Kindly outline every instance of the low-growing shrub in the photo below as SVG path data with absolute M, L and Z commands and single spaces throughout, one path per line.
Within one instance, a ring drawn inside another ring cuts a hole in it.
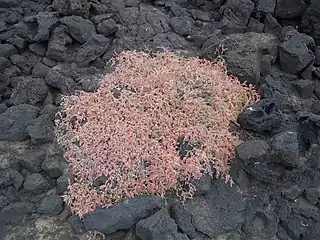
M 168 190 L 173 190 L 183 201 L 192 197 L 196 189 L 192 182 L 205 174 L 229 180 L 229 164 L 234 155 L 234 146 L 240 143 L 238 135 L 230 131 L 230 121 L 235 121 L 239 113 L 246 107 L 257 101 L 259 97 L 253 87 L 242 84 L 234 77 L 228 76 L 224 62 L 213 62 L 196 58 L 185 58 L 175 53 L 165 51 L 161 53 L 151 54 L 145 52 L 127 51 L 119 54 L 115 57 L 116 67 L 113 73 L 106 75 L 95 92 L 79 92 L 72 96 L 64 97 L 60 117 L 56 123 L 57 140 L 66 148 L 65 156 L 69 163 L 71 179 L 65 198 L 72 210 L 80 216 L 93 210 L 99 206 L 107 207 L 117 203 L 126 198 L 147 194 L 164 196 Z

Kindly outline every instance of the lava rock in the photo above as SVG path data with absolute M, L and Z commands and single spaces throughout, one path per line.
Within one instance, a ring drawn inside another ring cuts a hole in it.
M 85 231 L 83 223 L 80 218 L 77 215 L 73 215 L 69 217 L 67 221 L 71 226 L 73 230 L 76 234 L 83 234 Z
M 247 26 L 247 31 L 251 32 L 262 33 L 264 28 L 264 24 L 257 20 L 253 18 L 250 18 Z
M 0 104 L 0 114 L 6 111 L 8 108 L 5 104 Z
M 57 62 L 55 60 L 47 58 L 48 57 L 44 57 L 42 61 L 42 63 L 51 68 L 56 66 L 57 64 Z
M 44 198 L 43 198 L 37 211 L 38 213 L 43 214 L 50 216 L 54 216 L 59 214 L 62 212 L 63 208 L 63 201 L 61 197 L 59 196 L 55 195 L 53 196 L 48 196 Z
M 47 74 L 50 68 L 44 64 L 40 62 L 38 63 L 37 63 L 34 67 L 32 71 L 32 75 L 35 77 L 42 77 L 42 78 L 46 77 Z
M 24 80 L 18 82 L 17 86 L 14 89 L 11 96 L 11 99 L 15 105 L 24 104 L 37 105 L 42 103 L 45 99 L 49 91 L 49 89 L 47 85 L 43 79 L 37 78 L 24 78 Z
M 102 22 L 98 24 L 97 29 L 98 33 L 102 34 L 103 36 L 107 37 L 112 34 L 113 34 L 118 31 L 118 27 L 116 23 L 113 19 L 107 19 Z
M 153 240 L 168 239 L 185 240 L 189 239 L 186 234 L 178 233 L 178 231 L 177 226 L 175 222 L 170 216 L 167 209 L 162 209 L 150 217 L 142 220 L 137 223 L 136 228 L 136 235 L 139 239 L 144 240 Z
M 272 142 L 271 140 L 271 145 L 275 153 L 276 154 L 283 159 L 284 162 L 290 166 L 298 166 L 299 164 L 299 146 L 298 133 L 296 132 L 287 132 L 289 131 L 280 133 L 273 137 Z
M 0 0 L 0 4 L 1 8 L 9 8 L 18 7 L 20 4 L 18 0 Z
M 246 129 L 256 131 L 254 132 L 262 133 L 267 131 L 271 131 L 278 128 L 281 124 L 283 120 L 282 116 L 279 112 L 276 103 L 271 99 L 261 99 L 258 103 L 251 107 L 247 108 L 241 113 L 239 115 L 237 120 L 241 126 L 242 126 Z
M 263 55 L 268 55 L 272 56 L 272 63 L 276 60 L 278 53 L 278 41 L 276 37 L 270 34 L 249 32 L 242 34 L 238 34 L 222 35 L 218 29 L 216 33 L 203 43 L 200 56 L 212 60 L 217 58 L 216 50 L 222 45 L 226 50 L 223 54 L 227 63 L 227 68 L 229 73 L 236 76 L 242 82 L 246 82 L 249 84 L 257 84 L 260 80 L 260 67 Z
M 32 143 L 36 144 L 40 144 L 52 141 L 54 137 L 54 125 L 49 116 L 50 115 L 42 115 L 37 118 L 30 121 L 28 126 L 27 128 L 27 132 L 28 134 L 31 138 Z
M 191 34 L 192 32 L 192 28 L 194 24 L 194 20 L 192 18 L 184 17 L 174 17 L 169 20 L 169 24 L 172 28 L 175 33 L 181 36 L 185 37 Z
M 320 66 L 320 46 L 317 46 L 315 49 L 315 60 L 314 65 L 316 66 Z
M 300 214 L 308 218 L 312 218 L 316 220 L 319 220 L 320 215 L 319 214 L 320 212 L 318 208 L 307 201 L 305 198 L 301 197 L 294 201 L 293 208 L 293 212 Z
M 52 7 L 56 10 L 62 15 L 77 15 L 85 17 L 88 17 L 89 15 L 90 3 L 86 0 L 53 0 Z
M 222 7 L 220 11 L 222 11 L 222 15 L 221 28 L 223 32 L 223 33 L 227 34 L 234 33 L 241 33 L 245 31 L 247 23 L 248 23 L 250 16 L 254 8 L 254 4 L 252 1 L 248 0 L 227 0 L 227 1 Z
M 0 175 L 1 179 L 0 182 L 0 186 L 5 187 L 12 185 L 14 186 L 16 190 L 19 190 L 21 187 L 23 183 L 24 179 L 22 175 L 16 170 L 12 169 L 6 169 L 4 170 L 0 170 Z
M 48 42 L 46 56 L 47 57 L 57 61 L 66 61 L 68 57 L 68 52 L 67 45 L 72 43 L 73 41 L 71 37 L 67 34 L 68 30 L 66 26 L 61 25 L 57 27 L 52 30 L 51 35 Z
M 46 50 L 46 45 L 42 43 L 33 43 L 28 46 L 30 51 L 41 56 L 45 56 L 46 52 L 47 48 Z
M 8 59 L 4 57 L 0 57 L 0 73 L 2 72 L 7 68 L 11 66 L 11 63 L 9 59 L 8 61 Z M 0 88 L 1 90 L 1 86 Z
M 33 106 L 25 104 L 20 105 L 11 107 L 6 111 L 0 115 L 0 140 L 3 141 L 3 140 L 16 141 L 26 140 L 28 137 L 27 131 L 26 131 L 29 121 L 34 119 L 38 116 L 39 109 Z
M 60 19 L 60 22 L 66 25 L 68 28 L 70 35 L 77 41 L 82 44 L 86 42 L 92 34 L 96 33 L 95 27 L 93 23 L 89 20 L 82 18 L 84 17 L 78 16 L 67 16 L 69 17 L 64 17 Z
M 49 148 L 47 152 L 46 158 L 42 164 L 42 170 L 51 178 L 56 178 L 60 177 L 63 173 L 66 167 L 67 167 L 67 163 L 63 156 L 63 151 L 53 144 L 49 147 Z
M 212 177 L 209 175 L 208 174 L 204 174 L 200 179 L 193 182 L 196 188 L 196 192 L 195 192 L 194 196 L 206 195 L 209 191 L 210 192 L 212 185 Z
M 277 0 L 277 2 L 275 10 L 275 15 L 277 18 L 284 19 L 291 19 L 299 17 L 305 12 L 308 6 L 306 2 L 303 0 Z
M 295 86 L 295 87 L 298 91 L 300 96 L 305 99 L 312 97 L 314 88 L 314 82 L 310 80 L 306 80 L 302 79 L 297 81 L 291 82 L 291 84 Z
M 23 219 L 26 216 L 34 212 L 35 210 L 35 208 L 33 204 L 28 202 L 16 202 L 18 203 L 13 203 L 4 208 L 0 211 L 0 226 L 1 224 L 1 223 L 6 224 L 11 224 L 16 225 L 20 223 Z
M 277 217 L 272 211 L 268 210 L 259 210 L 251 217 L 249 217 L 243 227 L 243 230 L 250 238 L 255 239 L 261 239 L 265 238 L 273 239 L 276 235 L 278 218 Z
M 320 201 L 320 187 L 316 187 L 314 188 L 309 188 L 305 189 L 305 196 L 308 201 L 314 205 L 317 205 Z
M 7 43 L 5 44 L 1 44 L 0 42 L 0 56 L 5 58 L 9 58 L 12 54 L 16 54 L 17 53 L 17 49 L 12 45 Z
M 320 239 L 320 224 L 319 222 L 314 224 L 313 224 L 311 228 L 309 228 L 307 232 L 303 235 L 302 240 L 315 240 Z
M 67 240 L 83 238 L 84 239 L 89 239 L 93 237 L 88 234 L 79 237 L 75 235 L 70 226 L 67 222 L 61 221 L 59 217 L 39 216 L 41 217 L 31 220 L 33 221 L 28 221 L 24 222 L 13 228 L 10 228 L 5 239 L 7 240 L 20 239 L 41 239 L 45 237 L 50 238 L 53 240 Z M 100 239 L 98 237 L 93 239 Z
M 270 151 L 270 147 L 269 144 L 262 140 L 249 140 L 237 146 L 236 147 L 236 153 L 237 157 L 243 161 L 246 161 L 252 158 L 257 158 L 255 157 L 261 156 L 266 154 Z
M 307 35 L 298 33 L 294 28 L 290 27 L 285 27 L 283 30 L 283 40 L 279 47 L 279 57 L 281 69 L 286 72 L 293 74 L 298 74 L 310 64 L 314 61 L 314 55 L 311 49 L 315 47 L 315 44 L 313 39 Z
M 34 173 L 26 177 L 24 184 L 24 190 L 28 192 L 39 193 L 43 192 L 44 191 L 48 188 L 49 184 L 47 180 L 39 173 Z
M 204 234 L 209 238 L 215 239 L 217 236 L 226 232 L 237 231 L 245 221 L 244 216 L 245 202 L 235 186 L 231 187 L 219 180 L 214 180 L 212 186 L 212 190 L 204 197 L 195 197 L 184 204 L 175 204 L 172 209 L 172 214 L 171 216 L 183 233 L 187 234 L 189 238 L 195 238 L 199 233 Z
M 319 16 L 320 10 L 320 5 L 319 1 L 312 1 L 307 10 L 303 15 L 302 18 L 301 31 L 313 37 L 317 45 L 320 45 L 320 24 L 319 26 L 320 20 L 320 14 Z
M 42 149 L 37 149 L 35 150 L 30 152 L 26 154 L 25 155 L 23 158 L 21 158 L 20 162 L 22 166 L 23 167 L 32 173 L 40 172 L 41 170 L 41 165 L 45 158 L 46 154 L 44 150 Z
M 121 229 L 129 229 L 135 225 L 139 221 L 153 213 L 162 208 L 163 204 L 163 200 L 159 197 L 153 196 L 139 196 L 134 198 L 133 198 L 109 208 L 105 209 L 98 209 L 92 212 L 85 215 L 83 219 L 86 230 L 96 230 L 105 234 L 109 234 L 117 231 Z
M 77 54 L 76 63 L 77 61 L 78 65 L 84 67 L 90 65 L 88 64 L 104 54 L 107 50 L 111 42 L 111 40 L 107 38 L 106 38 L 102 35 L 98 34 L 94 34 L 82 45 Z
M 48 85 L 55 88 L 59 89 L 63 94 L 72 93 L 73 93 L 76 88 L 76 84 L 73 80 L 72 78 L 65 76 L 62 72 L 60 67 L 58 66 L 55 67 L 50 69 L 49 69 L 46 76 L 45 80 Z
M 120 10 L 118 14 L 119 14 L 119 19 L 122 24 L 126 26 L 134 25 L 138 23 L 137 22 L 139 15 L 139 8 L 137 7 L 132 7 L 128 8 L 124 8 Z
M 294 200 L 303 193 L 303 189 L 302 189 L 298 186 L 294 185 L 294 186 L 287 187 L 281 191 L 282 196 L 283 196 L 288 199 L 290 200 Z
M 15 25 L 15 27 L 19 35 L 29 41 L 34 42 L 40 42 L 48 40 L 51 31 L 57 24 L 59 20 L 58 18 L 58 14 L 54 12 L 39 12 L 37 15 L 25 17 L 22 22 L 19 23 Z
M 318 145 L 318 129 L 320 122 L 320 116 L 309 112 L 299 111 L 296 115 L 297 122 L 299 123 L 298 127 L 298 131 L 301 144 L 302 149 L 303 147 L 307 150 L 314 144 Z M 316 150 L 311 157 L 311 163 L 314 168 L 319 169 L 320 169 L 320 162 L 318 157 L 320 153 L 320 151 Z
M 35 64 L 31 61 L 25 56 L 17 54 L 14 54 L 10 56 L 10 59 L 12 63 L 21 69 L 24 74 L 28 75 L 30 74 L 32 69 L 34 65 Z
M 59 111 L 59 108 L 56 106 L 52 104 L 48 104 L 44 106 L 40 111 L 40 115 L 44 115 L 47 114 L 52 121 L 55 120 L 56 113 Z
M 67 188 L 69 184 L 68 180 L 68 176 L 64 175 L 60 176 L 57 180 L 57 194 L 62 194 L 67 191 Z
M 311 224 L 311 221 L 308 219 L 302 216 L 294 214 L 291 215 L 281 223 L 281 226 L 287 231 L 288 235 L 294 239 L 298 239 L 301 237 L 299 236 L 304 236 L 304 234 L 307 230 L 308 226 L 312 225 Z
M 276 5 L 276 0 L 256 0 L 254 1 L 256 4 L 256 10 L 259 12 L 261 12 L 265 14 L 270 13 L 274 13 L 274 12 Z
M 0 87 L 0 94 L 4 92 L 4 91 L 8 89 L 7 86 L 8 88 L 9 82 L 9 78 L 5 75 L 0 73 L 0 80 L 1 78 Z
M 9 43 L 15 46 L 20 49 L 22 49 L 26 48 L 27 44 L 27 41 L 21 37 L 17 35 L 15 35 L 11 37 L 6 41 Z
M 278 22 L 276 18 L 275 19 L 271 13 L 268 13 L 265 18 L 264 23 L 264 32 L 266 33 L 270 33 L 275 35 L 279 37 L 281 36 L 282 28 L 282 27 Z

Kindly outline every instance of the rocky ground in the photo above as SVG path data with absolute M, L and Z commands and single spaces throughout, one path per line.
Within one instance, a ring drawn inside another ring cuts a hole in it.
M 320 239 L 320 53 L 320 1 L 311 0 L 101 0 L 0 0 L 0 239 L 11 240 L 110 239 L 175 240 L 316 240 Z M 112 70 L 108 62 L 115 51 L 141 49 L 147 47 L 155 51 L 164 47 L 174 50 L 180 50 L 187 56 L 199 56 L 212 59 L 219 53 L 227 60 L 229 72 L 259 87 L 262 97 L 260 102 L 244 111 L 238 118 L 245 142 L 236 148 L 237 156 L 232 167 L 232 175 L 236 185 L 230 187 L 219 181 L 205 177 L 198 183 L 199 191 L 196 197 L 185 205 L 148 196 L 137 197 L 109 209 L 99 209 L 85 216 L 83 220 L 71 214 L 61 197 L 67 186 L 67 164 L 63 158 L 61 149 L 53 143 L 53 120 L 61 99 L 61 94 L 69 94 L 79 89 L 93 91 L 102 75 Z

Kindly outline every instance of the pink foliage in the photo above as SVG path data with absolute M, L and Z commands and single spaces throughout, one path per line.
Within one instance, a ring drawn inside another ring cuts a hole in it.
M 194 58 L 184 58 L 174 53 L 166 52 L 151 55 L 144 52 L 127 51 L 115 56 L 116 70 L 112 73 L 105 76 L 96 92 L 91 93 L 81 92 L 71 97 L 65 97 L 61 117 L 57 124 L 57 136 L 66 149 L 65 157 L 69 162 L 70 172 L 73 177 L 66 194 L 66 199 L 72 210 L 80 216 L 93 210 L 98 206 L 110 206 L 124 199 L 143 194 L 153 194 L 163 196 L 169 190 L 175 190 L 181 200 L 191 198 L 195 190 L 192 180 L 198 179 L 205 173 L 229 180 L 229 164 L 234 155 L 234 146 L 240 143 L 238 135 L 229 131 L 230 121 L 235 121 L 240 111 L 257 101 L 259 97 L 253 88 L 239 83 L 238 79 L 227 75 L 226 68 L 222 62 L 211 62 Z M 195 147 L 182 159 L 177 150 L 177 140 L 181 136 Z M 99 187 L 94 187 L 93 183 L 98 176 L 105 176 L 106 182 Z

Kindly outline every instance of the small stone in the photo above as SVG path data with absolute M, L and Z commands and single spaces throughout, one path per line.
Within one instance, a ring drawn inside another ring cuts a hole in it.
M 316 46 L 315 51 L 315 64 L 314 62 L 315 66 L 320 66 L 320 46 Z
M 247 141 L 241 144 L 236 147 L 236 153 L 239 158 L 244 161 L 261 156 L 267 154 L 270 149 L 270 146 L 265 141 L 261 140 L 249 140 L 251 141 Z
M 60 177 L 63 173 L 66 167 L 67 167 L 67 163 L 64 158 L 63 155 L 62 151 L 54 145 L 51 145 L 47 153 L 46 158 L 42 164 L 42 170 L 51 178 L 56 178 Z
M 288 187 L 283 190 L 282 189 L 281 195 L 290 200 L 295 200 L 298 196 L 302 194 L 303 190 L 304 189 L 299 188 L 299 187 L 295 185 L 293 186 Z
M 2 57 L 0 57 L 0 72 L 3 72 L 4 70 L 12 65 L 10 60 L 6 58 Z
M 99 33 L 105 36 L 106 37 L 114 33 L 118 30 L 118 27 L 116 23 L 113 19 L 106 19 L 108 20 L 104 20 L 102 23 L 98 24 L 97 29 L 98 33 Z
M 249 20 L 249 22 L 247 26 L 247 31 L 251 32 L 262 33 L 264 28 L 264 24 L 257 20 L 251 17 Z
M 15 36 L 9 39 L 8 42 L 13 45 L 20 49 L 22 49 L 26 48 L 27 44 L 27 41 L 23 38 L 19 37 L 21 36 L 16 35 Z
M 34 43 L 29 45 L 29 50 L 32 52 L 37 54 L 41 56 L 45 56 L 46 50 L 46 45 L 42 43 Z
M 34 173 L 27 177 L 24 183 L 24 190 L 28 192 L 39 193 L 45 191 L 49 185 L 48 181 L 39 173 Z
M 54 136 L 54 125 L 49 116 L 50 115 L 42 115 L 37 118 L 31 121 L 27 128 L 27 132 L 30 137 L 31 137 L 31 141 L 35 144 L 39 144 L 49 142 L 53 140 Z
M 296 81 L 290 83 L 295 86 L 299 93 L 302 98 L 306 99 L 312 97 L 314 88 L 314 84 L 313 81 L 309 80 L 306 80 L 302 79 L 297 81 Z
M 294 201 L 293 207 L 293 211 L 304 216 L 308 218 L 312 218 L 316 220 L 320 220 L 319 217 L 320 217 L 319 214 L 320 213 L 318 208 L 307 201 L 305 198 L 301 197 Z
M 43 214 L 50 216 L 54 216 L 59 214 L 62 212 L 63 208 L 63 201 L 61 197 L 56 195 L 54 196 L 48 196 L 44 198 L 43 198 L 38 209 L 38 213 Z
M 273 149 L 278 156 L 281 157 L 284 162 L 292 166 L 297 166 L 299 163 L 299 149 L 298 132 L 293 132 L 288 131 L 280 133 L 273 137 L 271 144 Z
M 26 202 L 15 202 L 17 203 L 13 203 L 4 208 L 0 211 L 0 225 L 5 224 L 13 224 L 15 225 L 20 223 L 26 215 L 33 213 L 35 211 L 34 206 L 32 203 Z
M 67 219 L 69 220 L 67 220 L 69 224 L 70 224 L 72 228 L 75 232 L 75 233 L 79 234 L 83 234 L 85 231 L 83 224 L 80 218 L 76 215 L 72 215 L 72 216 Z
M 47 74 L 50 68 L 44 64 L 40 62 L 38 63 L 37 63 L 34 67 L 32 71 L 32 75 L 36 77 L 45 77 Z
M 32 173 L 40 172 L 41 170 L 41 165 L 45 158 L 45 153 L 43 150 L 39 150 L 37 151 L 33 151 L 25 155 L 20 161 L 21 165 L 26 169 Z
M 178 230 L 177 224 L 175 222 L 170 216 L 167 209 L 165 208 L 164 208 L 148 218 L 142 220 L 137 223 L 136 228 L 136 236 L 140 239 L 145 240 L 150 239 L 154 240 L 158 239 L 158 236 L 166 236 L 166 239 L 187 240 L 189 239 L 186 234 L 179 233 Z
M 317 205 L 320 201 L 320 185 L 319 187 L 313 188 L 309 188 L 305 189 L 305 195 L 307 200 L 314 205 Z
M 57 194 L 62 194 L 67 191 L 68 185 L 69 185 L 68 176 L 64 175 L 60 176 L 57 180 Z
M 53 67 L 57 65 L 56 61 L 52 59 L 45 57 L 44 57 L 42 61 L 42 63 L 49 67 Z
M 0 114 L 6 111 L 8 108 L 5 104 L 1 103 L 3 104 L 0 104 Z
M 55 118 L 55 116 L 59 109 L 58 107 L 52 104 L 48 104 L 44 106 L 40 111 L 40 115 L 43 115 L 47 114 L 50 118 L 53 121 Z
M 17 53 L 17 50 L 14 46 L 10 44 L 0 44 L 0 56 L 3 57 L 7 58 L 11 56 L 10 55 Z

